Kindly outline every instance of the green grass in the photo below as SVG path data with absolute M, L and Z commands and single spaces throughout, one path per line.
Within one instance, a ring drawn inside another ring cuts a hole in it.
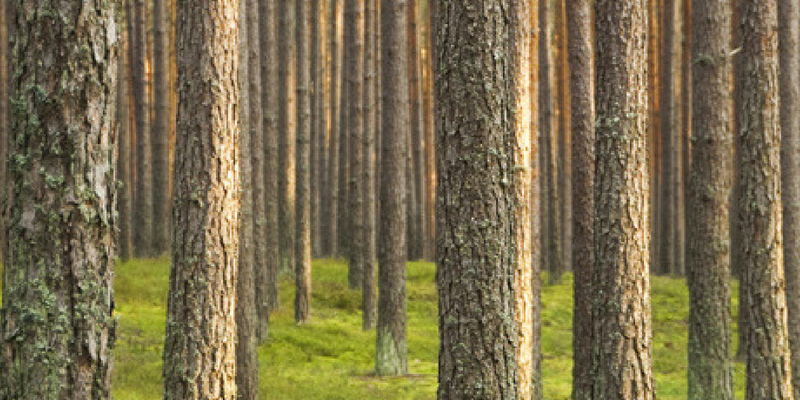
M 313 322 L 299 327 L 293 320 L 293 284 L 287 277 L 281 281 L 281 307 L 271 317 L 270 339 L 259 350 L 261 398 L 281 400 L 302 399 L 435 399 L 437 360 L 437 310 L 433 263 L 408 263 L 408 331 L 410 376 L 401 378 L 377 378 L 372 375 L 375 333 L 361 331 L 360 294 L 347 288 L 346 267 L 341 261 L 317 260 L 314 264 Z M 115 398 L 121 400 L 137 399 L 148 400 L 161 398 L 161 363 L 169 269 L 168 259 L 135 260 L 118 265 L 115 284 L 119 326 L 113 382 Z M 684 399 L 686 395 L 686 338 L 688 314 L 688 290 L 682 280 L 665 277 L 653 277 L 652 282 L 655 369 L 659 399 Z M 568 274 L 560 285 L 543 287 L 543 373 L 545 400 L 569 399 L 572 366 L 571 351 L 572 278 Z M 738 362 L 735 366 L 736 398 L 744 398 L 744 365 Z M 734 314 L 737 292 L 735 283 L 732 287 Z

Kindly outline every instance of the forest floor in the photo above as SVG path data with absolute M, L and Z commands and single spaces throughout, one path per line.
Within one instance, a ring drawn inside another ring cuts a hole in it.
M 313 281 L 312 322 L 298 327 L 293 320 L 293 286 L 289 275 L 281 280 L 281 307 L 272 315 L 269 340 L 259 349 L 261 398 L 279 400 L 304 399 L 360 399 L 435 399 L 438 343 L 435 268 L 432 263 L 414 262 L 408 264 L 408 339 L 410 376 L 400 378 L 376 378 L 372 374 L 375 339 L 375 330 L 365 332 L 361 330 L 360 293 L 348 289 L 346 267 L 343 262 L 331 260 L 315 260 Z M 119 321 L 113 377 L 113 395 L 118 400 L 151 400 L 161 398 L 161 354 L 163 343 L 170 262 L 164 258 L 157 260 L 133 260 L 119 265 L 116 274 L 116 311 Z M 686 343 L 688 312 L 688 291 L 682 279 L 655 276 L 652 280 L 652 302 L 654 329 L 654 354 L 658 396 L 662 399 L 686 399 Z M 543 287 L 543 373 L 545 400 L 569 399 L 572 367 L 571 353 L 572 277 L 568 274 L 559 285 Z M 744 364 L 735 363 L 736 398 L 743 398 L 744 382 Z M 732 290 L 735 316 L 737 291 L 734 283 Z

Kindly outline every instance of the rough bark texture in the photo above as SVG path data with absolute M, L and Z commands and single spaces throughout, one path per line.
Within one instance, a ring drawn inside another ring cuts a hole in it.
M 378 285 L 379 289 L 376 350 L 376 374 L 381 375 L 401 375 L 407 372 L 405 266 L 406 258 L 406 203 L 407 199 L 406 164 L 408 125 L 409 112 L 408 107 L 407 54 L 406 31 L 407 27 L 406 0 L 383 1 L 381 7 L 382 97 L 382 114 L 381 127 L 382 141 L 380 172 L 380 213 L 381 217 L 378 249 L 379 271 Z
M 350 173 L 348 178 L 348 241 L 347 245 L 348 273 L 348 280 L 350 288 L 361 288 L 363 277 L 363 260 L 364 256 L 363 227 L 363 140 L 364 123 L 363 104 L 364 83 L 363 79 L 364 71 L 365 4 L 363 0 L 346 0 L 346 6 L 345 13 L 348 19 L 348 28 L 351 32 L 351 36 L 346 43 L 348 47 L 348 71 L 347 75 L 348 95 L 348 125 L 349 136 L 348 155 Z
M 278 98 L 272 90 L 278 87 L 278 74 L 279 66 L 276 21 L 277 23 L 276 0 L 259 1 L 262 93 L 262 107 L 264 130 L 263 146 L 264 150 L 264 227 L 264 258 L 256 270 L 259 323 L 259 336 L 262 341 L 267 338 L 270 312 L 278 307 L 278 276 L 280 268 L 279 234 L 280 228 L 278 224 L 278 115 L 280 111 Z
M 687 275 L 690 292 L 690 307 L 688 353 L 688 398 L 692 400 L 714 399 L 733 400 L 733 388 L 730 337 L 730 252 L 729 211 L 732 176 L 733 135 L 732 65 L 730 55 L 730 0 L 708 0 L 694 3 L 692 28 L 695 33 L 692 49 L 693 69 L 693 131 L 692 163 L 695 167 L 689 182 L 687 197 L 691 221 L 687 222 L 688 232 Z
M 376 222 L 375 181 L 375 156 L 376 112 L 376 89 L 375 80 L 376 76 L 375 47 L 377 26 L 376 21 L 377 13 L 376 0 L 367 0 L 365 29 L 366 33 L 364 59 L 365 72 L 363 81 L 364 89 L 364 117 L 363 150 L 364 159 L 363 172 L 363 246 L 362 263 L 363 267 L 362 282 L 362 326 L 365 330 L 374 328 L 376 311 L 375 294 L 375 263 L 376 259 L 375 226 Z
M 278 0 L 279 45 L 278 62 L 280 66 L 278 104 L 279 160 L 278 179 L 279 203 L 279 224 L 281 269 L 285 271 L 292 270 L 295 263 L 295 245 L 296 163 L 296 131 L 297 127 L 296 82 L 297 78 L 296 73 L 297 54 L 296 43 L 296 0 Z
M 9 103 L 8 99 L 9 91 L 8 79 L 9 57 L 9 36 L 8 21 L 10 17 L 8 10 L 8 2 L 4 1 L 0 3 L 0 160 L 7 160 L 9 140 Z M 0 253 L 5 253 L 6 240 L 5 233 L 5 213 L 0 212 Z M 7 166 L 5 162 L 0 162 L 0 188 L 7 188 Z M 0 192 L 0 210 L 4 210 L 6 205 L 5 200 L 7 193 L 7 189 L 2 189 Z
M 178 78 L 179 99 L 176 151 L 172 263 L 164 355 L 164 398 L 169 400 L 190 399 L 236 399 L 236 334 L 235 311 L 239 246 L 240 178 L 239 174 L 241 126 L 241 84 L 238 72 L 240 60 L 239 49 L 240 10 L 229 1 L 215 0 L 199 0 L 188 2 L 178 2 Z
M 558 189 L 558 114 L 556 107 L 557 95 L 557 76 L 555 46 L 555 0 L 542 0 L 540 13 L 542 32 L 540 47 L 542 74 L 542 89 L 540 93 L 542 120 L 543 162 L 544 184 L 543 188 L 547 197 L 546 208 L 547 212 L 543 214 L 546 221 L 545 240 L 546 240 L 545 265 L 549 274 L 549 283 L 554 284 L 560 281 L 563 270 L 560 201 Z
M 296 8 L 297 72 L 297 100 L 296 187 L 295 263 L 294 267 L 295 275 L 295 321 L 299 324 L 306 323 L 310 319 L 311 305 L 311 208 L 310 185 L 310 138 L 311 134 L 310 73 L 310 5 L 308 1 L 299 1 Z
M 170 239 L 169 234 L 169 219 L 171 198 L 169 176 L 170 172 L 169 157 L 170 121 L 172 114 L 170 92 L 169 38 L 167 34 L 168 16 L 166 0 L 154 0 L 153 5 L 154 32 L 153 83 L 154 96 L 152 140 L 153 186 L 153 228 L 152 237 L 154 254 L 158 255 L 169 250 Z
M 595 87 L 594 50 L 592 20 L 592 2 L 588 0 L 571 0 L 566 2 L 567 23 L 570 28 L 568 36 L 571 99 L 572 159 L 573 215 L 578 217 L 573 220 L 573 237 L 572 254 L 574 278 L 573 349 L 574 358 L 573 369 L 573 386 L 572 399 L 581 400 L 590 398 L 592 373 L 591 362 L 592 329 L 591 304 L 593 298 L 592 279 L 594 260 L 593 248 L 594 198 L 595 131 L 595 108 L 594 103 Z
M 644 400 L 656 398 L 652 367 L 652 345 L 649 272 L 650 268 L 649 234 L 650 198 L 646 142 L 648 109 L 646 32 L 648 27 L 647 1 L 643 0 L 621 2 L 613 0 L 596 0 L 595 19 L 597 66 L 596 78 L 597 88 L 596 163 L 594 247 L 595 253 L 593 320 L 593 377 L 591 398 L 596 400 L 613 399 L 635 399 Z
M 738 227 L 743 238 L 741 253 L 743 260 L 742 282 L 748 307 L 747 350 L 747 399 L 793 399 L 791 378 L 783 258 L 780 153 L 780 134 L 778 76 L 778 1 L 745 0 L 740 3 L 742 45 L 741 64 L 742 72 L 740 109 L 738 117 L 739 183 Z
M 800 112 L 800 38 L 800 3 L 789 1 L 779 1 L 780 92 L 781 142 L 781 160 L 782 180 L 781 189 L 783 209 L 784 257 L 788 314 L 789 340 L 791 352 L 792 380 L 795 398 L 800 397 Z
M 409 26 L 406 33 L 408 37 L 408 59 L 410 122 L 410 139 L 412 144 L 409 149 L 411 159 L 410 164 L 411 173 L 408 177 L 409 191 L 409 212 L 408 231 L 409 259 L 414 260 L 423 258 L 426 254 L 425 248 L 429 246 L 425 242 L 427 236 L 425 228 L 425 212 L 423 196 L 425 191 L 423 158 L 424 154 L 422 92 L 418 37 L 418 0 L 412 0 L 407 3 L 408 21 Z
M 531 324 L 532 331 L 531 348 L 532 358 L 531 362 L 532 378 L 531 400 L 543 400 L 543 391 L 541 365 L 542 360 L 541 343 L 541 290 L 542 252 L 541 217 L 543 208 L 541 189 L 542 182 L 540 150 L 540 126 L 539 93 L 540 89 L 539 70 L 539 56 L 540 36 L 539 0 L 529 2 L 529 16 L 530 30 L 532 34 L 529 51 L 531 60 L 530 65 L 531 73 L 529 78 L 530 82 L 531 132 L 531 193 L 530 197 L 531 227 L 531 282 L 533 314 Z
M 136 164 L 137 170 L 136 177 L 134 243 L 136 255 L 140 257 L 149 257 L 155 255 L 153 236 L 153 186 L 151 136 L 150 129 L 150 109 L 147 66 L 147 9 L 145 0 L 137 0 L 133 8 L 134 13 L 132 46 L 133 80 L 133 94 L 135 102 L 136 137 Z
M 115 339 L 115 321 L 112 316 L 114 304 L 112 283 L 115 258 L 116 204 L 116 156 L 114 131 L 118 48 L 114 1 L 88 1 L 80 7 L 54 9 L 52 3 L 30 0 L 15 1 L 12 30 L 9 150 L 7 247 L 4 256 L 3 288 L 0 327 L 0 398 L 17 400 L 52 399 L 110 399 L 111 353 Z
M 119 231 L 117 238 L 117 254 L 123 260 L 129 260 L 133 255 L 132 217 L 133 195 L 133 178 L 131 166 L 132 156 L 132 128 L 130 123 L 131 115 L 129 104 L 130 94 L 130 67 L 128 53 L 130 44 L 127 29 L 128 10 L 120 20 L 119 30 L 120 44 L 117 88 L 117 145 L 118 152 L 117 175 L 119 182 L 117 208 L 118 216 L 117 220 Z M 0 179 L 5 176 L 5 172 L 0 171 Z M 0 163 L 0 169 L 4 168 L 5 163 Z M 0 30 L 5 25 L 0 23 Z M 6 159 L 1 154 L 0 159 Z
M 458 1 L 441 1 L 437 6 L 436 25 L 436 88 L 438 191 L 437 208 L 438 256 L 437 280 L 440 314 L 439 399 L 526 399 L 531 397 L 533 321 L 531 277 L 530 158 L 531 154 L 530 39 L 529 1 L 497 0 L 482 2 L 480 6 Z

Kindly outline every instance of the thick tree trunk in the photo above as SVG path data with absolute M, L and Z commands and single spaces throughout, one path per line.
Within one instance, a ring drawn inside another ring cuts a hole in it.
M 13 52 L 9 95 L 15 107 L 10 110 L 9 157 L 17 162 L 10 163 L 6 235 L 8 243 L 4 258 L 2 305 L 0 325 L 0 399 L 110 399 L 111 356 L 117 326 L 113 317 L 113 273 L 115 258 L 116 204 L 117 196 L 115 136 L 114 132 L 118 46 L 115 4 L 104 2 L 59 10 L 59 18 L 52 18 L 49 4 L 31 0 L 15 1 L 17 7 L 11 23 Z
M 573 349 L 574 358 L 573 369 L 573 386 L 572 399 L 579 400 L 591 398 L 591 387 L 592 373 L 591 362 L 592 330 L 591 303 L 594 296 L 591 283 L 594 261 L 594 239 L 593 235 L 594 211 L 595 113 L 594 97 L 595 93 L 594 42 L 592 23 L 592 2 L 588 0 L 568 0 L 566 6 L 567 20 L 570 30 L 568 34 L 571 96 L 572 158 L 573 215 L 577 216 L 573 221 L 573 237 L 572 254 L 574 278 Z
M 375 49 L 376 34 L 377 0 L 367 0 L 365 30 L 366 34 L 365 38 L 364 65 L 365 71 L 363 80 L 364 94 L 363 171 L 363 237 L 362 243 L 363 248 L 362 263 L 363 267 L 362 280 L 362 326 L 364 330 L 373 329 L 375 322 L 376 305 L 375 300 L 375 263 L 376 259 L 375 228 L 376 221 L 375 208 L 375 148 L 374 141 L 376 130 L 375 80 L 376 76 Z
M 597 66 L 596 78 L 597 88 L 596 163 L 594 247 L 595 253 L 593 320 L 593 375 L 591 398 L 596 400 L 615 399 L 634 399 L 645 400 L 655 398 L 654 376 L 652 370 L 652 344 L 649 273 L 650 269 L 649 234 L 650 199 L 646 141 L 648 130 L 647 48 L 646 35 L 648 27 L 647 2 L 643 0 L 620 2 L 613 0 L 596 0 L 595 19 Z
M 149 257 L 155 255 L 153 235 L 153 179 L 150 122 L 150 109 L 147 61 L 148 57 L 147 44 L 147 8 L 145 0 L 135 0 L 134 11 L 134 21 L 131 32 L 133 33 L 132 43 L 133 83 L 133 94 L 135 102 L 136 136 L 136 186 L 134 238 L 135 254 L 140 257 Z
M 440 312 L 439 399 L 526 399 L 531 397 L 533 320 L 531 272 L 530 158 L 531 154 L 530 39 L 530 2 L 497 0 L 483 3 L 484 8 L 474 8 L 462 2 L 442 1 L 437 5 L 436 26 L 436 95 L 438 159 L 438 262 L 437 279 Z
M 0 160 L 7 160 L 9 141 L 9 90 L 8 84 L 9 80 L 8 72 L 9 64 L 9 31 L 8 26 L 10 15 L 8 2 L 2 1 L 0 4 Z M 5 219 L 6 215 L 2 211 L 6 208 L 7 184 L 7 167 L 6 162 L 0 162 L 0 254 L 4 254 L 6 249 L 5 224 Z M 119 37 L 123 37 L 122 32 Z
M 295 277 L 295 323 L 302 324 L 308 322 L 310 318 L 311 306 L 311 214 L 310 181 L 310 138 L 311 134 L 310 73 L 310 19 L 311 9 L 308 1 L 299 1 L 296 8 L 297 72 L 297 134 L 296 160 L 297 184 L 296 188 L 295 263 L 294 267 Z
M 170 174 L 169 155 L 170 123 L 172 115 L 170 91 L 169 39 L 167 35 L 168 16 L 167 9 L 167 0 L 154 0 L 153 5 L 154 30 L 153 85 L 154 90 L 153 125 L 151 141 L 152 148 L 153 178 L 153 228 L 152 237 L 154 254 L 159 255 L 169 250 L 170 239 L 169 234 L 170 207 L 171 199 L 169 176 Z
M 782 174 L 781 189 L 783 209 L 784 253 L 788 315 L 789 339 L 791 353 L 792 379 L 795 397 L 800 397 L 800 113 L 797 112 L 800 107 L 800 6 L 797 2 L 779 1 L 780 90 L 781 144 L 781 166 Z
M 279 51 L 278 58 L 280 65 L 279 93 L 278 97 L 279 167 L 278 173 L 279 211 L 280 256 L 282 270 L 287 271 L 291 270 L 295 264 L 295 232 L 296 178 L 296 157 L 297 101 L 296 96 L 297 84 L 296 67 L 297 59 L 296 38 L 296 0 L 278 0 L 279 12 L 278 16 L 279 24 Z
M 279 68 L 277 34 L 276 24 L 277 20 L 277 6 L 275 0 L 259 1 L 259 22 L 262 92 L 263 133 L 264 161 L 263 165 L 264 189 L 264 240 L 263 245 L 264 257 L 256 270 L 259 323 L 259 336 L 262 341 L 267 338 L 270 312 L 278 307 L 278 278 L 280 267 L 279 233 L 278 216 L 279 209 L 278 178 L 278 158 L 279 144 L 278 115 L 281 111 L 277 97 L 272 89 L 278 87 L 278 74 Z
M 730 55 L 730 0 L 698 1 L 693 8 L 692 29 L 696 34 L 692 48 L 692 59 L 696 60 L 693 67 L 693 138 L 692 157 L 695 170 L 689 183 L 687 200 L 692 221 L 687 221 L 688 233 L 687 274 L 691 300 L 688 349 L 689 357 L 688 386 L 688 398 L 692 400 L 712 399 L 733 400 L 732 364 L 730 357 L 730 252 L 729 211 L 732 176 L 733 137 L 732 65 Z
M 378 251 L 379 279 L 378 284 L 379 289 L 376 348 L 376 374 L 381 375 L 401 375 L 407 372 L 405 267 L 406 259 L 407 200 L 406 167 L 407 141 L 409 116 L 408 101 L 406 10 L 407 4 L 405 0 L 381 2 L 382 58 L 382 114 L 381 127 L 382 141 L 380 175 L 381 182 L 380 191 L 380 223 Z
M 739 3 L 742 28 L 741 81 L 738 142 L 739 182 L 738 227 L 742 236 L 742 283 L 748 308 L 747 347 L 747 399 L 793 399 L 793 392 L 791 379 L 784 272 L 783 266 L 780 152 L 780 134 L 778 75 L 778 8 L 776 0 L 764 1 L 744 0 Z
M 199 0 L 178 3 L 178 69 L 180 95 L 176 149 L 172 263 L 164 355 L 164 398 L 169 400 L 188 399 L 236 399 L 236 340 L 237 330 L 235 318 L 239 245 L 240 179 L 241 107 L 231 107 L 240 104 L 242 83 L 237 72 L 241 58 L 239 51 L 240 10 L 229 2 L 217 0 Z

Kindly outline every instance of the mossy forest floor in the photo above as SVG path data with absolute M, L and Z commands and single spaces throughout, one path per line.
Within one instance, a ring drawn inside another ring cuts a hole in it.
M 434 281 L 435 267 L 432 263 L 414 262 L 408 264 L 408 339 L 410 376 L 398 378 L 377 378 L 372 375 L 375 332 L 361 330 L 360 294 L 347 288 L 345 263 L 333 260 L 315 260 L 313 267 L 313 321 L 300 327 L 293 322 L 293 284 L 287 276 L 281 280 L 281 307 L 271 317 L 270 338 L 259 348 L 261 399 L 281 400 L 302 399 L 348 400 L 397 399 L 435 399 L 438 343 L 436 290 Z M 161 354 L 163 343 L 169 270 L 168 259 L 134 260 L 119 265 L 116 274 L 116 297 L 119 326 L 113 377 L 113 395 L 118 400 L 152 400 L 161 398 Z M 686 350 L 688 309 L 688 292 L 683 280 L 664 277 L 653 277 L 652 282 L 655 369 L 659 399 L 686 399 Z M 562 284 L 543 287 L 543 373 L 545 400 L 569 399 L 571 380 L 571 349 L 572 277 L 566 274 Z M 743 398 L 744 382 L 744 364 L 735 363 L 736 398 Z M 732 285 L 732 294 L 736 296 L 736 287 Z

